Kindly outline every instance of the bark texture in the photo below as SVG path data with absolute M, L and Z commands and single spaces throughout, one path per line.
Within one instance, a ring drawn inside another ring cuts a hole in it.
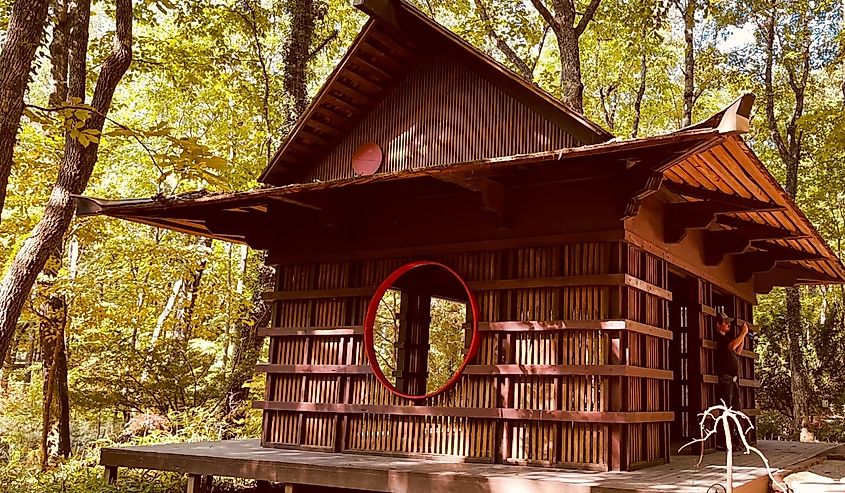
M 283 80 L 285 89 L 290 97 L 292 102 L 288 117 L 288 125 L 292 125 L 305 110 L 308 102 L 307 81 L 310 50 L 313 41 L 316 21 L 322 16 L 324 9 L 320 3 L 313 0 L 287 0 L 286 7 L 291 19 L 291 32 L 284 53 L 284 75 Z
M 640 61 L 640 81 L 635 98 L 634 107 L 634 120 L 632 126 L 631 137 L 634 138 L 638 137 L 641 118 L 642 104 L 647 86 L 647 77 L 648 63 L 647 50 L 643 49 Z
M 683 113 L 682 128 L 692 124 L 692 116 L 694 105 L 696 100 L 695 79 L 695 43 L 694 36 L 696 5 L 695 0 L 687 0 L 685 4 L 681 8 L 684 24 L 684 70 Z
M 49 0 L 17 0 L 13 5 L 6 34 L 6 38 L 0 53 L 0 216 L 4 207 L 8 182 L 12 167 L 14 148 L 24 106 L 24 95 L 29 83 L 34 56 L 43 34 L 44 25 L 46 20 Z
M 53 427 L 54 408 L 58 419 L 57 423 L 58 444 L 56 453 L 67 458 L 71 452 L 67 354 L 65 338 L 67 303 L 64 295 L 52 293 L 63 258 L 63 249 L 61 244 L 53 250 L 43 270 L 39 290 L 45 294 L 40 310 L 39 333 L 43 357 L 42 373 L 43 377 L 43 422 L 42 445 L 43 461 L 46 466 L 47 442 L 50 431 Z M 53 4 L 53 27 L 50 47 L 53 88 L 49 98 L 49 106 L 58 107 L 68 99 L 68 40 L 70 32 L 68 6 L 66 0 L 55 0 Z
M 52 252 L 60 245 L 72 219 L 76 207 L 71 194 L 80 194 L 85 190 L 97 159 L 98 143 L 91 143 L 86 147 L 68 135 L 65 142 L 64 154 L 56 181 L 42 217 L 15 257 L 0 285 L 0 354 L 7 350 L 24 302 L 36 279 Z M 94 110 L 83 129 L 102 130 L 116 87 L 131 63 L 132 21 L 132 0 L 116 0 L 116 31 L 111 52 L 102 65 L 91 103 Z M 88 23 L 90 4 L 88 0 L 80 0 L 77 8 L 71 4 L 71 11 L 76 12 L 82 22 L 74 21 L 69 42 L 69 95 L 84 94 L 86 69 L 84 56 L 87 51 Z
M 245 406 L 249 397 L 249 391 L 244 385 L 253 378 L 255 366 L 258 360 L 263 343 L 263 337 L 259 337 L 257 333 L 258 328 L 266 326 L 271 322 L 271 306 L 261 298 L 261 293 L 274 289 L 275 268 L 265 265 L 266 253 L 260 253 L 259 264 L 256 274 L 251 283 L 253 308 L 248 316 L 237 325 L 235 332 L 235 345 L 232 358 L 231 373 L 223 410 L 229 421 L 234 422 L 245 410 Z
M 803 114 L 806 88 L 810 69 L 810 56 L 811 38 L 809 30 L 807 12 L 799 16 L 797 23 L 792 26 L 798 42 L 794 47 L 794 58 L 775 54 L 777 17 L 776 6 L 771 6 L 761 22 L 761 33 L 764 43 L 764 84 L 766 121 L 773 141 L 786 170 L 785 190 L 794 200 L 797 196 L 799 171 L 802 153 L 802 133 L 797 124 Z M 811 436 L 807 429 L 808 419 L 808 383 L 806 379 L 806 368 L 802 349 L 806 343 L 802 326 L 800 290 L 796 287 L 786 287 L 786 316 L 789 363 L 791 375 L 792 407 L 795 431 L 802 439 Z M 774 65 L 776 60 L 782 60 L 790 89 L 794 97 L 794 104 L 788 121 L 783 129 L 779 125 L 775 111 Z
M 559 49 L 561 70 L 560 75 L 561 99 L 565 104 L 578 113 L 583 113 L 583 86 L 581 74 L 579 39 L 594 16 L 601 0 L 591 0 L 586 9 L 576 23 L 577 14 L 574 0 L 551 0 L 552 10 L 548 8 L 543 0 L 530 0 L 555 35 Z

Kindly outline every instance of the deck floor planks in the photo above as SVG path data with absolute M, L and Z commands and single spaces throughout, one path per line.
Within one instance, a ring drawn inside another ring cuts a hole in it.
M 218 442 L 206 442 L 108 448 L 102 450 L 100 465 L 173 471 L 184 473 L 238 477 L 280 482 L 402 493 L 424 491 L 431 493 L 458 491 L 462 493 L 517 493 L 523 491 L 543 493 L 619 493 L 671 491 L 675 493 L 701 493 L 714 483 L 724 483 L 724 453 L 708 454 L 699 470 L 694 469 L 698 456 L 673 456 L 669 464 L 628 472 L 591 472 L 549 468 L 455 462 L 445 458 L 406 458 L 262 448 L 256 439 Z M 760 441 L 759 446 L 774 468 L 784 468 L 836 449 L 837 444 Z M 768 480 L 757 456 L 735 456 L 734 480 L 737 493 L 765 491 Z

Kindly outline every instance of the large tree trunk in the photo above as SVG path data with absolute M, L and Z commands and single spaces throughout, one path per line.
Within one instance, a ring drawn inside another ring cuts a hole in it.
M 557 38 L 560 55 L 561 70 L 560 74 L 561 96 L 562 101 L 576 112 L 583 113 L 583 94 L 584 88 L 581 77 L 579 38 L 572 25 L 563 25 L 560 29 L 555 31 Z
M 682 15 L 684 22 L 684 70 L 683 113 L 682 128 L 691 125 L 693 109 L 695 102 L 695 55 L 694 34 L 696 5 L 695 0 L 687 0 L 683 7 Z
M 287 0 L 286 4 L 291 20 L 291 30 L 285 50 L 284 57 L 284 86 L 292 101 L 292 106 L 288 114 L 288 126 L 292 125 L 305 110 L 308 102 L 307 81 L 309 55 L 314 36 L 315 22 L 317 15 L 317 7 L 314 0 Z
M 42 36 L 48 8 L 49 0 L 18 0 L 13 5 L 4 43 L 0 55 L 0 215 L 4 206 L 8 181 L 11 171 L 16 138 L 24 105 L 24 95 L 28 85 L 34 57 Z
M 70 435 L 67 357 L 65 339 L 67 304 L 65 296 L 52 293 L 63 258 L 63 249 L 61 244 L 51 254 L 43 270 L 39 290 L 45 293 L 45 298 L 41 305 L 41 318 L 39 332 L 44 357 L 42 369 L 43 379 L 43 400 L 44 424 L 42 451 L 47 453 L 46 441 L 49 431 L 53 426 L 53 406 L 49 404 L 55 400 L 57 404 L 58 424 L 58 455 L 69 457 L 71 450 Z M 53 34 L 50 46 L 53 86 L 48 102 L 51 107 L 58 107 L 67 100 L 68 92 L 68 40 L 70 28 L 68 17 L 68 6 L 65 0 L 57 0 L 53 2 L 54 14 Z
M 67 134 L 65 142 L 65 150 L 58 176 L 42 217 L 19 251 L 0 285 L 0 353 L 5 353 L 25 300 L 35 281 L 50 255 L 60 244 L 72 220 L 75 207 L 72 195 L 81 193 L 85 190 L 97 159 L 98 143 L 92 142 L 85 146 Z M 117 85 L 130 65 L 132 57 L 131 47 L 132 33 L 132 0 L 116 0 L 116 31 L 111 53 L 103 63 L 91 103 L 94 110 L 81 130 L 101 131 Z M 74 21 L 75 28 L 71 32 L 69 55 L 69 91 L 71 95 L 85 93 L 77 88 L 83 88 L 86 72 L 85 58 L 83 54 L 87 52 L 87 23 L 90 6 L 89 0 L 81 0 L 77 12 L 85 19 L 84 23 Z
M 553 9 L 549 10 L 543 0 L 531 0 L 534 6 L 555 35 L 559 50 L 561 73 L 560 71 L 561 101 L 578 113 L 583 113 L 583 92 L 584 88 L 581 77 L 580 53 L 579 42 L 580 37 L 593 17 L 600 4 L 600 0 L 591 0 L 576 24 L 577 11 L 574 0 L 556 0 L 552 2 Z
M 796 22 L 789 27 L 797 41 L 794 53 L 782 54 L 777 58 L 783 60 L 784 68 L 788 74 L 788 82 L 794 97 L 794 104 L 790 118 L 782 131 L 776 118 L 775 105 L 774 74 L 777 15 L 774 4 L 766 14 L 761 26 L 764 54 L 764 86 L 766 119 L 772 140 L 786 168 L 785 190 L 791 198 L 797 199 L 799 170 L 802 150 L 802 135 L 797 123 L 803 115 L 806 86 L 810 70 L 809 64 L 811 40 L 808 25 L 810 13 L 801 11 Z M 808 430 L 808 386 L 805 361 L 803 353 L 804 341 L 804 332 L 802 328 L 800 291 L 797 287 L 787 287 L 786 292 L 788 354 L 791 376 L 794 428 L 802 439 L 809 439 L 811 435 Z M 787 57 L 793 61 L 787 63 Z
M 270 304 L 264 301 L 261 296 L 263 292 L 274 289 L 275 268 L 265 265 L 266 253 L 260 253 L 258 261 L 259 263 L 255 277 L 251 280 L 252 298 L 252 311 L 237 325 L 235 339 L 235 346 L 232 358 L 232 366 L 224 409 L 224 414 L 233 419 L 244 411 L 244 406 L 249 396 L 245 384 L 252 379 L 264 339 L 257 335 L 258 328 L 267 326 L 271 319 Z

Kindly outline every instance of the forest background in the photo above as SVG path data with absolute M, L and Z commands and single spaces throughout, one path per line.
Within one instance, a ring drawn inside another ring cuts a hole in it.
M 249 190 L 271 154 L 367 19 L 345 0 L 101 0 L 0 0 L 0 61 L 8 61 L 10 43 L 22 31 L 21 12 L 29 12 L 34 51 L 23 68 L 21 122 L 9 121 L 8 91 L 0 87 L 0 172 L 7 156 L 8 184 L 2 185 L 0 232 L 0 342 L 4 349 L 0 401 L 0 491 L 103 491 L 95 465 L 98 448 L 116 441 L 191 440 L 257 436 L 261 416 L 249 407 L 250 395 L 261 395 L 264 381 L 252 372 L 263 346 L 254 332 L 266 316 L 257 295 L 270 278 L 260 251 L 112 219 L 70 219 L 60 186 L 98 197 L 143 197 L 199 191 Z M 671 131 L 712 114 L 744 91 L 758 94 L 749 143 L 841 257 L 845 232 L 845 40 L 842 4 L 826 0 L 589 0 L 424 0 L 418 8 L 623 139 Z M 774 290 L 761 298 L 755 316 L 759 331 L 760 437 L 845 441 L 845 290 L 839 285 Z M 136 473 L 120 485 L 131 491 L 170 491 L 178 486 L 179 477 Z M 18 136 L 13 151 L 8 148 L 10 127 Z

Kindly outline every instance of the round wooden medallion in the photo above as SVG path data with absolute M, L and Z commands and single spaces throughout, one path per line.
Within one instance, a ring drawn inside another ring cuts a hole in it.
M 378 170 L 382 162 L 383 155 L 382 151 L 378 145 L 372 142 L 368 142 L 361 145 L 356 151 L 352 159 L 352 165 L 355 175 L 372 175 Z
M 452 269 L 440 263 L 431 261 L 416 261 L 405 264 L 394 271 L 379 285 L 369 303 L 364 322 L 364 335 L 365 349 L 370 366 L 374 375 L 378 381 L 394 394 L 407 399 L 418 400 L 426 399 L 442 393 L 454 387 L 461 377 L 465 368 L 473 359 L 478 351 L 480 344 L 480 337 L 478 329 L 479 309 L 474 295 L 463 278 Z M 452 374 L 451 378 L 434 391 L 420 395 L 411 395 L 402 391 L 387 378 L 379 364 L 375 344 L 375 324 L 380 302 L 387 291 L 404 275 L 410 271 L 424 266 L 432 266 L 445 271 L 445 275 L 452 276 L 466 292 L 467 314 L 471 315 L 472 335 L 469 347 L 459 368 Z

